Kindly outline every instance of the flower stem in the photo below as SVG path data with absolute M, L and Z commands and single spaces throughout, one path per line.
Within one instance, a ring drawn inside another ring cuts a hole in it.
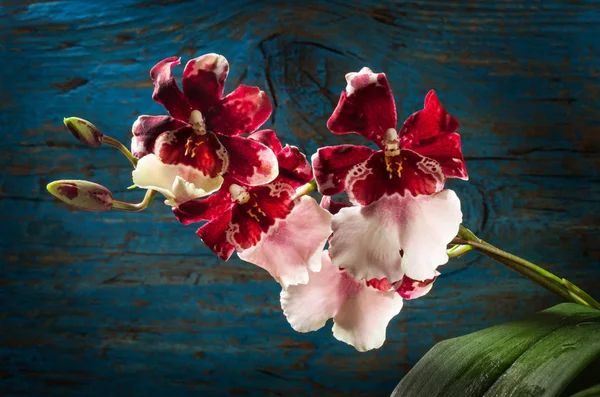
M 138 160 L 121 142 L 116 139 L 113 138 L 106 135 L 102 137 L 102 143 L 107 144 L 116 148 L 120 151 L 126 156 L 133 166 L 135 168 L 136 168 Z
M 296 192 L 295 198 L 299 198 L 305 195 L 312 193 L 312 192 L 317 190 L 317 187 L 316 180 L 314 179 L 302 186 L 297 189 Z
M 135 204 L 116 200 L 113 201 L 112 208 L 124 211 L 133 212 L 138 212 L 143 210 L 147 208 L 151 203 L 157 194 L 157 192 L 153 190 L 147 190 L 143 200 L 139 203 Z
M 525 277 L 537 283 L 552 292 L 553 292 L 567 300 L 600 310 L 600 303 L 595 300 L 588 294 L 567 280 L 559 277 L 548 271 L 524 259 L 500 249 L 484 241 L 476 236 L 469 230 L 461 225 L 458 233 L 458 237 L 452 240 L 452 244 L 468 245 L 477 251 L 518 272 Z

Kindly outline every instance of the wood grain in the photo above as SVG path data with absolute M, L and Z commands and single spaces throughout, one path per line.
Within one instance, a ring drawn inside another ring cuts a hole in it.
M 62 125 L 63 116 L 78 116 L 91 120 L 107 134 L 127 142 L 131 125 L 139 114 L 164 114 L 163 108 L 151 101 L 150 67 L 171 54 L 187 59 L 209 51 L 224 54 L 232 65 L 226 93 L 241 83 L 263 87 L 276 107 L 269 123 L 287 141 L 311 155 L 321 145 L 363 141 L 358 137 L 333 136 L 324 125 L 345 85 L 344 74 L 367 66 L 386 73 L 395 94 L 400 121 L 421 107 L 425 92 L 435 88 L 442 102 L 459 120 L 471 181 L 449 183 L 461 198 L 466 224 L 485 239 L 542 265 L 597 295 L 600 277 L 600 137 L 600 17 L 598 1 L 356 1 L 121 1 L 4 1 L 0 3 L 0 54 L 3 60 L 0 105 L 1 130 L 0 229 L 0 391 L 7 396 L 201 395 L 388 396 L 405 372 L 437 341 L 520 317 L 558 302 L 553 296 L 500 266 L 473 254 L 447 264 L 433 291 L 425 298 L 409 302 L 388 329 L 388 340 L 382 349 L 362 354 L 332 338 L 329 326 L 312 334 L 297 334 L 289 327 L 279 307 L 277 286 L 264 271 L 235 259 L 222 264 L 196 238 L 193 226 L 180 226 L 160 202 L 143 214 L 94 214 L 69 210 L 48 195 L 44 186 L 53 179 L 80 177 L 108 186 L 121 198 L 137 201 L 143 193 L 124 189 L 132 183 L 127 161 L 111 148 L 90 149 L 77 144 Z

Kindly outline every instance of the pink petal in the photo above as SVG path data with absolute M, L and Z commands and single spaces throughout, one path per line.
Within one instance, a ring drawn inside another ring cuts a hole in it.
M 281 305 L 285 315 L 292 328 L 299 332 L 309 332 L 322 328 L 330 317 L 334 319 L 333 333 L 335 338 L 351 345 L 361 352 L 381 347 L 385 340 L 386 328 L 391 319 L 400 312 L 402 305 L 402 299 L 394 291 L 384 292 L 367 286 L 364 281 L 358 281 L 346 272 L 342 271 L 332 264 L 326 250 L 321 256 L 322 266 L 319 272 L 310 272 L 308 284 L 304 285 L 291 286 L 281 292 Z
M 249 139 L 253 139 L 263 144 L 272 150 L 276 155 L 282 150 L 282 146 L 274 131 L 269 129 L 266 129 L 255 132 L 248 136 Z
M 220 101 L 223 94 L 224 84 L 228 74 L 229 69 L 229 65 L 225 57 L 214 53 L 210 53 L 191 60 L 186 65 L 184 72 L 182 83 L 184 93 L 193 108 L 204 113 Z
M 266 270 L 286 289 L 291 285 L 306 284 L 308 280 L 308 270 L 317 271 L 321 268 L 321 253 L 325 244 L 331 233 L 331 214 L 319 207 L 315 200 L 305 195 L 295 205 L 291 213 L 285 219 L 278 219 L 272 227 L 264 234 L 256 245 L 248 249 L 238 252 L 238 256 L 245 261 L 250 262 Z
M 209 248 L 220 258 L 225 261 L 229 260 L 236 247 L 228 239 L 228 230 L 230 227 L 230 222 L 232 215 L 232 211 L 227 211 L 221 216 L 207 223 L 198 229 L 196 233 L 202 240 L 208 248 Z
M 425 99 L 424 109 L 413 114 L 406 120 L 399 134 L 401 147 L 413 150 L 424 156 L 432 158 L 441 164 L 446 177 L 454 177 L 467 180 L 468 178 L 460 143 L 460 137 L 456 132 L 459 126 L 458 120 L 449 114 L 441 104 L 435 93 L 432 89 L 427 95 Z
M 393 288 L 393 284 L 391 284 L 387 278 L 382 278 L 384 279 L 371 279 L 366 281 L 366 285 L 374 288 L 378 290 L 386 292 Z
M 221 216 L 226 212 L 230 211 L 235 204 L 232 200 L 229 191 L 229 187 L 232 181 L 227 177 L 219 190 L 207 198 L 202 200 L 194 200 L 183 203 L 173 209 L 174 214 L 179 221 L 185 225 L 206 220 L 213 220 Z
M 445 179 L 439 164 L 430 158 L 424 157 L 410 150 L 402 149 L 400 154 L 387 159 L 382 151 L 377 152 L 364 162 L 357 165 L 350 170 L 346 179 L 346 191 L 351 202 L 366 205 L 374 202 L 385 195 L 399 194 L 426 195 L 440 191 L 444 185 Z
M 240 85 L 237 89 L 222 99 L 219 105 L 212 108 L 205 114 L 206 118 L 207 128 L 210 131 L 228 136 L 233 136 L 241 134 L 248 134 L 254 131 L 266 122 L 271 114 L 272 108 L 270 101 L 267 95 L 257 87 L 252 87 L 244 85 Z
M 320 201 L 320 206 L 331 213 L 333 215 L 337 214 L 342 208 L 346 208 L 352 205 L 349 203 L 335 201 L 329 196 L 322 196 L 321 203 Z
M 228 167 L 229 161 L 228 153 L 215 134 L 209 132 L 203 135 L 197 135 L 192 127 L 184 127 L 177 130 L 165 132 L 158 137 L 155 144 L 154 152 L 164 163 L 178 165 L 186 165 L 194 168 L 206 175 L 212 177 L 223 174 Z
M 303 153 L 297 148 L 298 147 L 286 145 L 277 155 L 279 170 L 279 174 L 276 180 L 289 184 L 295 188 L 297 188 L 309 182 L 313 179 L 313 173 L 310 164 Z
M 333 235 L 330 241 L 330 254 L 335 265 L 345 269 L 357 278 L 399 280 L 404 276 L 423 281 L 434 277 L 438 266 L 445 264 L 448 260 L 446 249 L 448 243 L 456 236 L 462 217 L 459 199 L 452 190 L 444 190 L 433 195 L 403 196 L 396 194 L 390 196 L 386 195 L 366 207 L 356 206 L 342 209 L 332 220 Z
M 345 183 L 349 170 L 368 159 L 375 151 L 365 146 L 347 145 L 332 146 L 320 148 L 312 157 L 312 161 L 314 174 L 318 187 L 320 194 L 331 196 L 344 191 L 346 187 Z
M 394 99 L 386 77 L 384 73 L 373 73 L 369 68 L 363 68 L 359 73 L 350 73 L 346 75 L 347 84 L 346 92 L 342 92 L 339 102 L 334 112 L 328 121 L 327 125 L 331 132 L 338 134 L 357 133 L 369 139 L 381 147 L 385 131 L 390 128 L 395 128 L 397 120 Z
M 278 165 L 277 158 L 273 151 L 258 141 L 246 138 L 234 136 L 229 137 L 221 135 L 219 139 L 222 144 L 226 149 L 228 154 L 229 164 L 227 172 L 230 176 L 245 185 L 260 185 L 268 183 L 274 180 L 278 174 Z
M 151 69 L 150 74 L 154 87 L 153 98 L 157 103 L 162 104 L 173 118 L 186 122 L 188 121 L 191 113 L 190 105 L 185 97 L 178 87 L 176 82 L 172 75 L 172 67 L 180 64 L 180 59 L 176 57 L 170 57 L 161 61 Z
M 439 274 L 440 273 L 436 271 L 433 278 L 422 281 L 415 280 L 410 278 L 411 277 L 404 276 L 401 281 L 395 284 L 395 288 L 398 293 L 402 298 L 407 300 L 416 299 L 425 295 L 432 289 L 433 283 Z
M 164 132 L 179 129 L 187 124 L 168 116 L 152 116 L 144 115 L 139 117 L 134 123 L 132 127 L 133 138 L 132 136 L 131 149 L 132 153 L 135 157 L 140 158 L 152 152 L 154 148 L 155 142 L 158 136 Z

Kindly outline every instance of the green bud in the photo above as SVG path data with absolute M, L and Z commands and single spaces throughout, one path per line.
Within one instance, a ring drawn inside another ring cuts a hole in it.
M 76 139 L 85 144 L 89 146 L 97 147 L 102 144 L 103 134 L 98 128 L 88 121 L 80 118 L 74 117 L 70 117 L 63 120 L 65 125 Z
M 70 205 L 81 210 L 92 211 L 111 211 L 113 204 L 113 197 L 111 192 L 106 187 L 92 182 L 81 180 L 58 180 L 47 185 L 47 191 L 57 198 Z

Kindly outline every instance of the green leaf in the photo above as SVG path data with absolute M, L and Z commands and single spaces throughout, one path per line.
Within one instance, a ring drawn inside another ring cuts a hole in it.
M 393 392 L 391 397 L 503 397 L 540 397 L 559 396 L 577 378 L 569 390 L 573 393 L 597 383 L 600 378 L 597 371 L 589 376 L 577 377 L 588 366 L 600 358 L 600 311 L 572 303 L 564 303 L 536 314 L 527 319 L 495 326 L 478 332 L 438 343 L 426 354 L 402 380 Z M 590 383 L 590 377 L 595 377 L 594 382 Z
M 596 397 L 600 396 L 600 384 L 597 385 L 592 387 L 575 394 L 570 397 Z

